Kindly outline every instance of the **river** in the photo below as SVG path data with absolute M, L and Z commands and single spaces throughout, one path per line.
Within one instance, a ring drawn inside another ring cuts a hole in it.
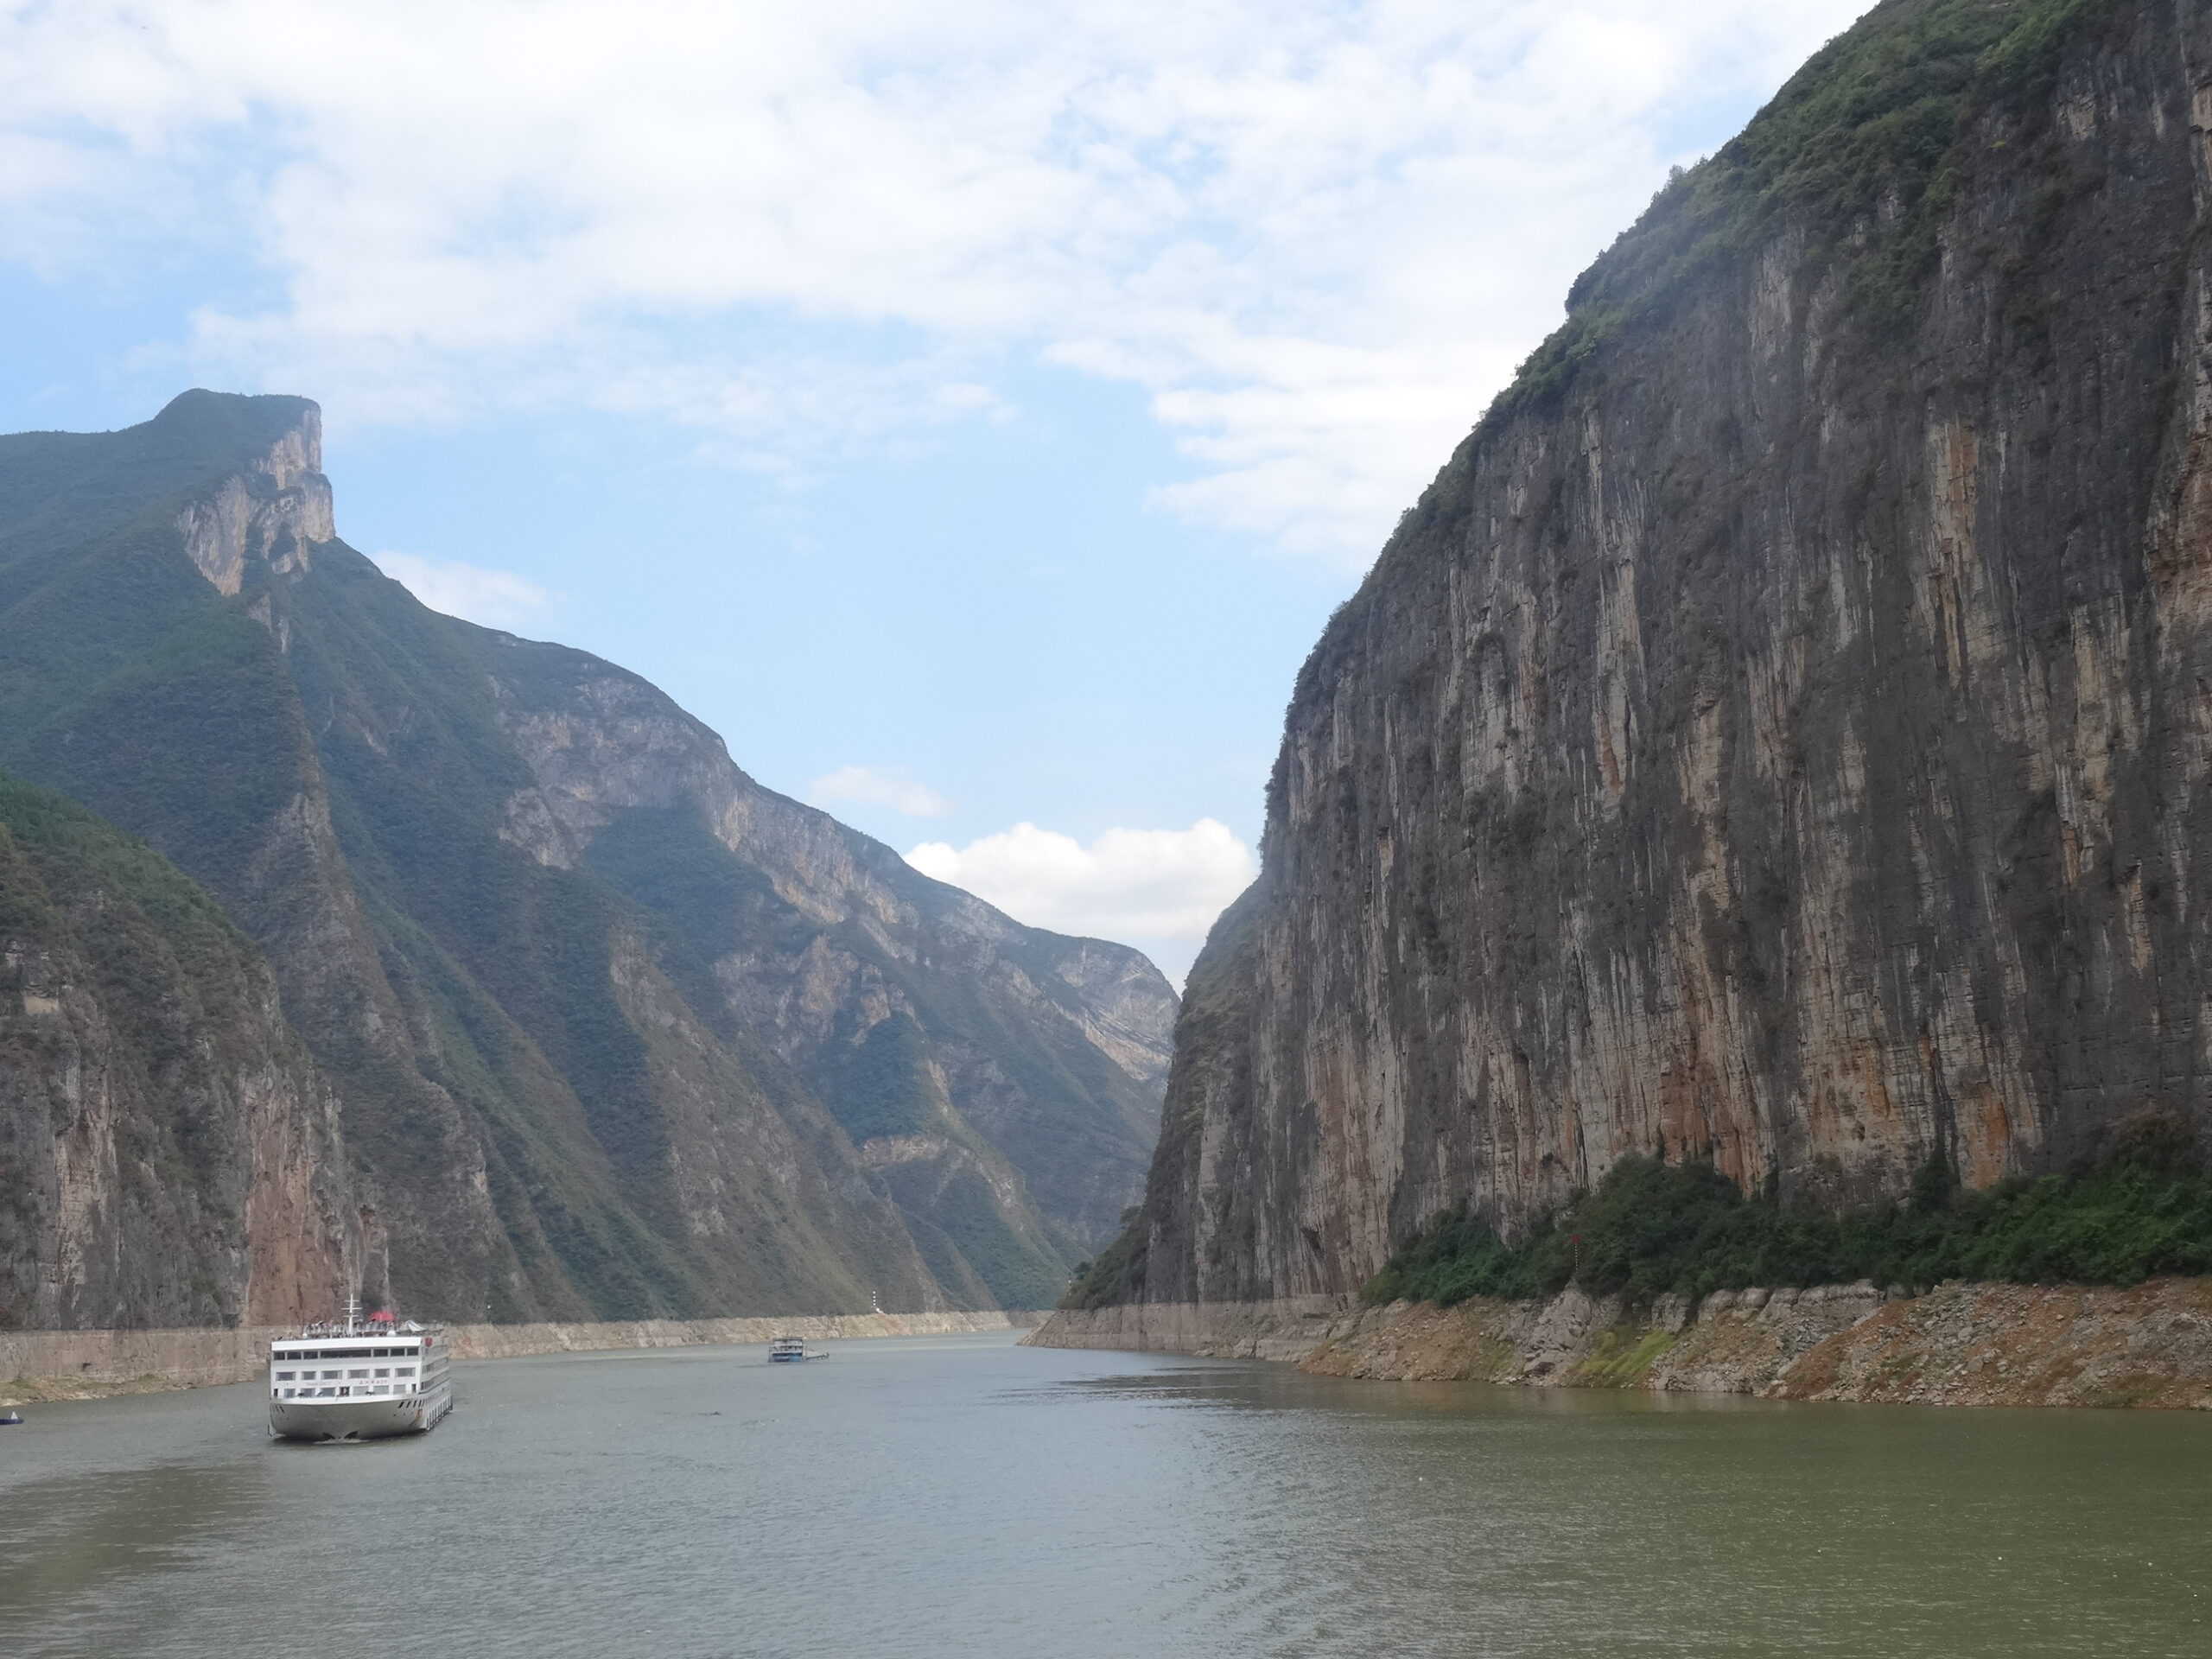
M 2212 1419 L 2193 1414 L 1774 1405 L 1734 1399 L 1335 1382 L 1255 1363 L 1018 1348 L 1011 1334 L 839 1343 L 823 1363 L 772 1368 L 759 1347 L 562 1356 L 462 1364 L 455 1414 L 431 1436 L 354 1447 L 270 1444 L 257 1385 L 34 1408 L 0 1435 L 0 1652 L 16 1659 L 123 1655 L 352 1659 L 352 1656 L 2176 1656 L 2212 1653 Z

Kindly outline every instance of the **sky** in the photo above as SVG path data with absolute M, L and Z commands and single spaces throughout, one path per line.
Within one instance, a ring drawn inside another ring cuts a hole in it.
M 738 764 L 1034 925 L 1135 944 L 1179 982 L 1213 917 L 1255 874 L 1264 784 L 1297 665 L 1421 488 L 1561 313 L 1567 285 L 1681 166 L 1721 143 L 1864 0 L 1166 0 L 757 4 L 746 0 L 0 1 L 0 429 L 104 429 L 143 421 L 185 386 L 303 394 L 321 403 L 340 534 L 437 609 L 594 651 L 646 675 L 725 736 Z

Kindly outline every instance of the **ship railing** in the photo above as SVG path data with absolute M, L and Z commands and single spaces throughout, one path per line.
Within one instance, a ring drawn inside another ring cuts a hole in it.
M 359 1339 L 383 1336 L 423 1336 L 440 1334 L 447 1329 L 443 1321 L 420 1322 L 412 1320 L 375 1325 L 365 1320 L 350 1324 L 345 1321 L 315 1321 L 307 1323 L 301 1328 L 299 1339 L 337 1338 Z

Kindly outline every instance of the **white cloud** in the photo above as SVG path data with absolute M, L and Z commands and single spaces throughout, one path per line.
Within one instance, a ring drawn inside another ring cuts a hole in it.
M 274 283 L 268 302 L 205 308 L 179 353 L 194 372 L 317 393 L 335 421 L 470 418 L 505 407 L 613 408 L 689 423 L 745 465 L 803 469 L 810 455 L 1001 410 L 1008 368 L 1038 357 L 1141 385 L 1198 471 L 1161 505 L 1337 557 L 1363 560 L 1522 356 L 1555 320 L 1566 282 L 1656 188 L 1688 112 L 1762 94 L 1866 0 L 824 0 L 801 9 L 763 0 L 0 0 L 0 254 L 49 274 L 114 270 L 132 238 L 247 251 Z
M 514 572 L 489 569 L 456 561 L 442 561 L 405 552 L 385 551 L 372 556 L 384 572 L 405 586 L 429 608 L 484 626 L 518 632 L 543 620 L 560 604 L 560 595 Z
M 957 849 L 945 842 L 924 842 L 905 855 L 908 862 L 925 874 L 971 892 L 1025 924 L 1066 933 L 1134 942 L 1201 940 L 1221 911 L 1257 875 L 1254 852 L 1222 823 L 1206 817 L 1184 830 L 1107 830 L 1086 847 L 1073 837 L 1024 823 Z
M 952 803 L 900 770 L 846 765 L 810 782 L 805 798 L 817 805 L 855 804 L 886 806 L 906 817 L 940 817 L 950 814 Z

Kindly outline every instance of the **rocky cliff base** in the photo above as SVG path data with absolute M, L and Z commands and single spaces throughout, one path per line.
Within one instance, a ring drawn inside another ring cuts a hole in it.
M 1546 1303 L 1473 1300 L 1452 1307 L 1402 1302 L 1381 1308 L 1349 1307 L 1316 1298 L 1248 1303 L 1132 1305 L 1054 1314 L 1024 1341 L 1038 1346 L 1153 1350 L 1286 1361 L 1316 1374 L 1396 1381 L 1471 1380 L 1548 1387 L 1599 1387 L 1738 1393 L 1787 1400 L 1962 1405 L 2139 1406 L 2212 1410 L 2212 1280 L 2165 1279 L 2125 1289 L 1953 1283 L 1919 1297 L 1893 1297 L 1871 1285 L 1716 1293 L 1698 1303 L 1664 1297 L 1644 1316 L 1572 1288 Z
M 0 1407 L 228 1384 L 259 1376 L 272 1338 L 296 1334 L 296 1325 L 242 1328 L 129 1331 L 54 1331 L 0 1332 Z M 455 1357 L 464 1359 L 507 1358 L 555 1352 L 634 1350 L 768 1342 L 774 1336 L 792 1335 L 819 1340 L 962 1334 L 1022 1328 L 1039 1317 L 1027 1313 L 994 1311 L 556 1324 L 449 1325 Z

